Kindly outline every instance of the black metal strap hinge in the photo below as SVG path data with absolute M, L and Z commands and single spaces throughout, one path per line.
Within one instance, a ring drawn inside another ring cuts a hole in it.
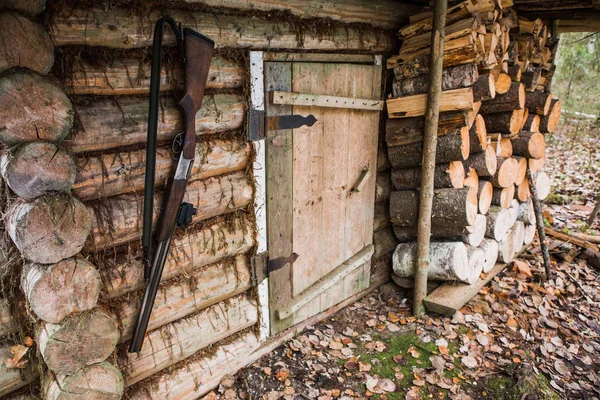
M 266 131 L 272 131 L 290 129 L 296 129 L 302 126 L 313 126 L 317 120 L 311 113 L 307 116 L 297 115 L 291 115 L 273 116 L 265 117 L 265 112 L 260 110 L 250 109 L 247 121 L 247 132 L 248 140 L 252 141 L 256 141 L 266 138 Z
M 273 259 L 269 259 L 268 252 L 262 252 L 251 258 L 251 271 L 252 277 L 251 277 L 253 285 L 258 285 L 268 277 L 271 272 L 276 271 L 284 267 L 288 264 L 293 264 L 298 259 L 299 255 L 294 253 L 287 257 L 278 257 Z

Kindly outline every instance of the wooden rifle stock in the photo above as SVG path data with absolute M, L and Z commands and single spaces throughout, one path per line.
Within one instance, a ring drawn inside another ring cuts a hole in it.
M 182 36 L 171 17 L 163 17 L 158 22 L 155 30 L 153 58 L 161 58 L 162 28 L 163 22 L 168 22 L 178 38 L 178 43 L 182 45 L 185 68 L 185 77 L 184 96 L 179 103 L 184 123 L 183 141 L 177 166 L 163 205 L 161 217 L 156 232 L 156 249 L 154 253 L 150 253 L 150 247 L 148 236 L 144 241 L 144 248 L 148 253 L 144 260 L 150 268 L 147 274 L 147 285 L 128 352 L 139 352 L 141 349 L 169 249 L 172 235 L 176 225 L 183 227 L 188 226 L 197 210 L 191 205 L 183 201 L 195 154 L 195 115 L 202 105 L 214 44 L 212 40 L 188 28 L 184 28 Z M 155 75 L 160 75 L 160 63 L 153 60 L 148 137 L 149 153 L 155 151 L 157 114 L 157 104 L 159 79 L 155 79 Z M 154 184 L 145 187 L 144 216 L 144 227 L 145 233 L 151 232 L 152 220 L 152 200 L 154 193 Z M 146 182 L 153 182 L 155 156 L 147 157 Z

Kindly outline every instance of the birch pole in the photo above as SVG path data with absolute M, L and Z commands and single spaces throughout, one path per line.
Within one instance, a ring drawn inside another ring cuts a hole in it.
M 415 316 L 421 316 L 425 314 L 424 298 L 427 294 L 427 277 L 430 258 L 431 221 L 434 190 L 434 180 L 439 112 L 442 84 L 444 40 L 447 5 L 447 0 L 436 0 L 434 7 L 429 75 L 428 82 L 427 104 L 426 108 L 421 173 L 422 178 L 419 205 L 419 216 L 417 242 L 417 268 L 415 274 L 414 297 L 413 312 Z

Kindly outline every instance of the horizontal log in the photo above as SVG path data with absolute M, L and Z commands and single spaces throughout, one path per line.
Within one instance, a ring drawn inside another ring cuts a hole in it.
M 92 229 L 88 250 L 96 251 L 126 243 L 141 237 L 143 202 L 143 197 L 127 194 L 113 197 L 89 207 L 93 214 Z M 253 189 L 245 172 L 237 172 L 229 175 L 210 178 L 193 182 L 188 185 L 184 199 L 198 209 L 197 213 L 193 218 L 192 224 L 217 215 L 227 214 L 246 207 L 252 201 Z M 158 213 L 163 199 L 162 193 L 156 195 L 154 201 L 155 207 L 153 220 L 156 226 Z
M 509 208 L 512 200 L 515 196 L 515 186 L 514 184 L 504 188 L 493 188 L 492 204 L 504 208 Z
M 417 95 L 394 99 L 390 99 L 386 101 L 388 113 L 391 118 L 402 118 L 424 116 L 426 107 L 426 93 Z M 441 92 L 439 112 L 443 112 L 464 110 L 468 110 L 472 108 L 474 103 L 473 94 L 471 87 L 451 90 Z
M 429 68 L 430 48 L 427 47 L 417 52 L 408 54 L 391 56 L 387 61 L 387 69 L 393 68 L 395 77 L 404 77 L 408 78 L 428 73 Z M 446 68 L 457 65 L 476 62 L 479 58 L 477 50 L 472 37 L 466 36 L 460 38 L 444 42 L 443 67 Z
M 381 229 L 383 229 L 391 225 L 390 217 L 389 212 L 389 200 L 385 202 L 376 203 L 374 208 L 374 212 L 373 231 L 375 232 Z
M 380 258 L 389 254 L 394 251 L 399 242 L 394 234 L 394 230 L 390 227 L 382 229 L 374 233 L 373 237 L 374 253 L 374 258 Z
M 522 128 L 523 131 L 532 132 L 537 133 L 535 132 L 540 132 L 540 128 L 541 116 L 539 115 L 530 113 L 527 118 Z
M 64 375 L 48 373 L 44 380 L 43 387 L 44 398 L 48 400 L 68 400 L 89 399 L 94 400 L 107 399 L 118 399 L 122 397 L 124 389 L 124 381 L 121 371 L 108 361 L 105 361 L 82 368 L 73 375 Z
M 113 8 L 105 10 L 97 8 L 84 10 L 80 9 L 67 9 L 55 15 L 50 22 L 52 40 L 57 46 L 74 45 L 100 46 L 115 48 L 135 48 L 151 46 L 154 24 L 165 12 L 183 25 L 202 33 L 214 40 L 216 48 L 225 47 L 263 49 L 279 49 L 350 50 L 387 51 L 393 49 L 393 37 L 383 30 L 361 30 L 351 27 L 331 27 L 327 34 L 312 32 L 304 32 L 300 35 L 292 24 L 285 24 L 275 21 L 253 17 L 211 14 L 198 11 L 172 10 L 156 10 L 139 15 L 128 9 L 117 9 Z M 175 37 L 166 29 L 164 41 L 165 45 L 175 45 Z
M 486 146 L 486 150 L 483 152 L 472 154 L 468 159 L 464 161 L 465 168 L 473 168 L 476 172 L 479 177 L 491 177 L 495 175 L 497 170 L 497 161 L 496 154 L 494 150 L 493 145 L 490 144 Z
M 544 157 L 546 147 L 544 134 L 538 133 L 521 132 L 518 137 L 511 139 L 514 155 L 520 156 L 528 158 L 539 159 Z
M 520 83 L 516 82 L 512 82 L 509 90 L 504 94 L 498 94 L 492 99 L 483 101 L 480 111 L 483 114 L 505 112 L 509 112 L 518 109 L 524 109 L 526 98 L 526 94 L 524 86 Z
M 469 87 L 473 85 L 479 76 L 476 64 L 470 63 L 444 68 L 442 76 L 442 90 L 446 91 L 456 89 Z M 395 78 L 393 85 L 393 96 L 396 98 L 409 96 L 426 93 L 428 85 L 428 75 L 424 74 L 416 77 L 403 78 Z
M 540 116 L 547 115 L 550 109 L 552 98 L 552 94 L 547 92 L 533 91 L 535 92 L 528 92 L 526 96 L 526 101 L 525 106 L 529 109 L 530 113 L 535 114 L 542 115 Z
M 33 362 L 29 361 L 27 366 L 22 369 L 12 368 L 8 368 L 4 362 L 4 360 L 13 358 L 9 348 L 16 343 L 14 343 L 0 345 L 0 366 L 0 395 L 3 399 L 8 397 L 3 397 L 15 391 L 28 385 L 32 382 L 36 380 L 39 375 L 39 368 L 34 367 Z M 28 356 L 32 355 L 32 360 L 35 360 L 35 354 L 30 348 Z
M 465 172 L 462 161 L 454 161 L 449 163 L 438 164 L 435 166 L 434 181 L 434 188 L 461 188 L 464 186 Z M 411 189 L 420 188 L 421 182 L 421 167 L 401 169 L 393 169 L 391 177 L 393 185 L 396 190 Z
M 561 114 L 562 110 L 562 105 L 561 101 L 557 99 L 553 99 L 551 102 L 550 110 L 547 115 L 541 117 L 540 124 L 540 132 L 545 133 L 552 133 L 556 128 L 560 119 Z
M 64 143 L 75 153 L 111 149 L 136 144 L 145 143 L 147 135 L 147 126 L 148 106 L 146 98 L 135 98 L 125 97 L 114 100 L 102 99 L 77 106 L 78 126 L 70 136 L 65 139 Z M 245 101 L 241 95 L 219 94 L 205 95 L 202 107 L 196 115 L 196 135 L 202 135 L 219 133 L 241 128 L 243 124 L 245 111 Z M 176 134 L 183 131 L 183 127 L 180 112 L 176 104 L 172 101 L 162 99 L 163 105 L 159 109 L 160 128 L 158 134 L 158 141 L 162 143 L 170 143 Z
M 428 279 L 434 280 L 467 282 L 471 276 L 471 272 L 469 269 L 467 251 L 463 242 L 431 242 L 429 257 L 431 261 L 427 271 Z M 400 277 L 414 277 L 415 271 L 417 267 L 417 243 L 403 243 L 398 246 L 393 255 L 393 270 L 394 274 Z
M 425 117 L 415 117 L 413 118 L 405 118 L 387 119 L 386 124 L 386 142 L 389 147 L 419 142 L 423 142 L 423 137 Z M 468 113 L 465 111 L 452 112 L 440 113 L 438 127 L 438 137 L 462 128 L 468 126 Z
M 489 209 L 492 204 L 493 189 L 493 185 L 489 181 L 483 180 L 478 181 L 478 204 L 479 214 L 486 215 Z
M 244 294 L 224 302 L 216 304 L 198 313 L 182 319 L 147 334 L 144 347 L 137 353 L 126 353 L 125 357 L 118 361 L 125 374 L 125 385 L 129 386 L 160 371 L 188 358 L 197 352 L 234 334 L 252 326 L 258 322 L 258 312 L 257 305 Z
M 151 66 L 149 61 L 141 62 L 137 59 L 123 58 L 106 63 L 83 61 L 71 67 L 74 71 L 67 78 L 64 85 L 67 92 L 71 94 L 80 95 L 145 95 L 149 93 L 150 84 Z M 241 62 L 228 60 L 222 57 L 216 56 L 212 58 L 206 88 L 211 89 L 232 89 L 242 87 L 244 79 L 244 67 Z M 184 78 L 183 69 L 178 65 L 164 65 L 161 70 L 160 91 L 168 91 L 183 87 Z
M 384 172 L 378 172 L 376 176 L 376 186 L 375 203 L 388 202 L 390 196 L 392 185 L 391 178 L 391 174 L 389 170 Z
M 483 115 L 486 123 L 487 132 L 506 134 L 517 134 L 523 125 L 524 111 L 525 110 L 519 109 L 507 112 L 493 113 Z
M 251 229 L 251 222 L 242 214 L 233 218 L 232 220 L 220 219 L 199 229 L 192 228 L 188 230 L 181 236 L 177 235 L 173 238 L 170 251 L 166 260 L 162 276 L 162 282 L 183 275 L 192 276 L 197 271 L 206 266 L 240 254 L 246 253 L 253 245 L 253 229 Z M 110 255 L 100 255 L 97 262 L 106 290 L 105 299 L 113 299 L 143 288 L 145 284 L 143 266 L 141 261 L 141 249 L 138 246 L 125 254 Z
M 475 283 L 479 279 L 480 275 L 483 271 L 483 266 L 485 258 L 485 254 L 484 250 L 474 246 L 467 246 L 468 263 L 470 272 L 471 273 L 467 281 L 471 285 Z
M 487 273 L 486 274 L 492 270 L 498 258 L 498 242 L 493 239 L 484 239 L 480 245 L 480 247 L 484 252 L 485 255 L 483 265 L 483 273 Z
M 484 238 L 486 230 L 486 216 L 478 214 L 473 225 L 466 226 L 454 225 L 438 225 L 432 226 L 431 235 L 433 239 L 447 241 L 450 239 L 462 242 L 471 246 L 478 246 Z M 401 227 L 396 225 L 392 227 L 395 238 L 401 242 L 415 241 L 418 233 L 416 226 L 406 227 Z
M 159 287 L 159 295 L 156 297 L 147 330 L 151 331 L 204 309 L 212 305 L 244 292 L 251 287 L 250 267 L 248 259 L 244 254 L 194 270 L 193 272 L 182 278 L 162 283 Z M 129 296 L 113 308 L 121 327 L 121 342 L 131 339 L 142 299 L 142 294 Z
M 470 154 L 480 153 L 486 150 L 488 143 L 487 134 L 487 130 L 483 116 L 481 114 L 477 114 L 474 123 L 471 127 L 469 131 L 470 139 Z
M 487 214 L 487 218 L 486 237 L 499 241 L 505 238 L 505 237 L 512 226 L 512 220 L 511 213 L 510 209 L 504 208 L 497 206 L 491 206 Z
M 235 373 L 249 362 L 251 354 L 259 348 L 260 344 L 259 339 L 254 332 L 249 331 L 216 347 L 211 352 L 200 353 L 168 370 L 152 376 L 136 385 L 127 388 L 127 397 L 133 400 L 189 400 L 196 399 L 206 394 L 217 386 L 225 374 Z
M 481 23 L 479 19 L 471 17 L 469 18 L 465 18 L 446 25 L 445 30 L 445 34 L 443 38 L 446 42 L 463 36 L 469 35 L 476 31 L 480 27 Z M 421 34 L 409 37 L 405 37 L 400 50 L 400 54 L 413 53 L 425 48 L 430 47 L 432 35 L 429 31 Z
M 474 101 L 478 102 L 480 101 L 492 99 L 496 96 L 496 91 L 495 82 L 491 74 L 482 74 L 473 85 L 473 93 Z
M 519 168 L 519 164 L 516 160 L 511 157 L 503 157 L 497 156 L 497 169 L 496 173 L 490 180 L 495 187 L 504 188 L 514 185 L 516 180 Z
M 73 193 L 83 200 L 89 200 L 134 192 L 140 192 L 144 189 L 145 179 L 146 150 L 133 150 L 128 152 L 105 153 L 98 156 L 77 159 L 77 176 L 73 189 Z M 227 173 L 244 170 L 248 164 L 250 153 L 250 144 L 235 140 L 218 140 L 202 141 L 197 144 L 190 180 L 193 181 Z M 170 148 L 162 147 L 157 150 L 156 157 L 156 163 L 155 184 L 157 188 L 165 187 L 167 180 L 172 172 L 173 160 L 174 156 Z

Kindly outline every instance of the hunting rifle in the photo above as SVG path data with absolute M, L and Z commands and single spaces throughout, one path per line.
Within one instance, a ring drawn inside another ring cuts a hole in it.
M 143 234 L 142 241 L 144 272 L 146 287 L 129 350 L 130 353 L 139 352 L 142 347 L 149 320 L 169 249 L 175 226 L 184 227 L 190 224 L 196 211 L 193 205 L 183 201 L 195 154 L 195 115 L 202 105 L 214 44 L 212 40 L 189 28 L 181 29 L 171 17 L 165 16 L 158 20 L 154 30 L 150 90 L 143 215 Z M 162 204 L 162 210 L 155 237 L 156 249 L 152 251 L 152 237 L 156 152 L 159 96 L 162 61 L 162 49 L 163 27 L 165 22 L 169 24 L 176 37 L 178 47 L 183 60 L 185 80 L 183 98 L 179 103 L 184 123 L 184 131 L 176 137 L 173 147 L 181 147 L 178 164 Z

